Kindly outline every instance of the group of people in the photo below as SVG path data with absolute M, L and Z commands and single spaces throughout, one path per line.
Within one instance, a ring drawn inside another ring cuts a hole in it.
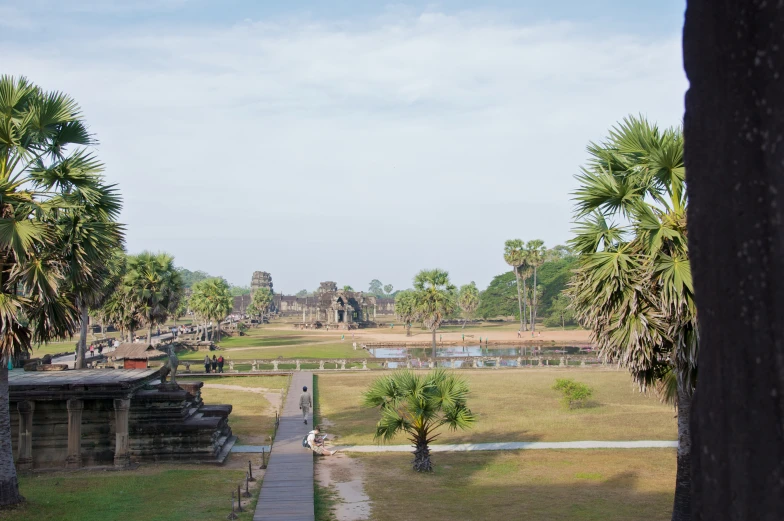
M 217 357 L 213 355 L 211 360 L 209 355 L 205 355 L 204 364 L 206 374 L 211 372 L 216 373 L 223 373 L 224 359 L 222 355 Z

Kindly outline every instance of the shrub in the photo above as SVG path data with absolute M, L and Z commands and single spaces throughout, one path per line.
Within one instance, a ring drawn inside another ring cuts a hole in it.
M 562 404 L 569 409 L 584 407 L 587 401 L 593 394 L 593 389 L 585 384 L 568 379 L 564 379 L 558 378 L 552 389 L 563 392 Z

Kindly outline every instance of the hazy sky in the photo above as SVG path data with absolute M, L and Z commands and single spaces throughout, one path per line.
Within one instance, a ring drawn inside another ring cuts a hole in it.
M 175 255 L 177 265 L 226 277 L 231 283 L 247 285 L 254 270 L 270 271 L 276 290 L 291 293 L 329 279 L 365 290 L 373 277 L 404 289 L 418 269 L 440 267 L 449 270 L 456 284 L 475 280 L 481 289 L 507 267 L 502 260 L 503 240 L 543 238 L 550 247 L 570 238 L 573 177 L 584 160 L 587 141 L 601 139 L 611 125 L 629 113 L 641 113 L 665 127 L 681 123 L 686 82 L 681 63 L 680 39 L 684 2 L 669 0 L 613 0 L 548 2 L 519 0 L 384 3 L 364 0 L 303 1 L 128 0 L 0 1 L 0 73 L 26 76 L 46 89 L 63 90 L 76 98 L 100 144 L 96 151 L 124 195 L 128 251 L 161 250 Z

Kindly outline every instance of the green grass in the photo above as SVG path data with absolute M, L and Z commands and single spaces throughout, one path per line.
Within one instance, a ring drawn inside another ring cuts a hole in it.
M 194 351 L 178 354 L 179 360 L 203 360 L 204 356 L 209 353 L 209 356 L 222 354 L 225 359 L 243 360 L 264 359 L 268 360 L 276 358 L 297 359 L 370 358 L 370 354 L 366 351 L 361 349 L 354 351 L 351 342 L 347 340 L 343 342 L 294 345 L 287 347 L 279 347 L 252 349 L 228 349 L 216 351 Z
M 660 403 L 656 397 L 643 395 L 633 389 L 629 375 L 622 370 L 569 369 L 486 370 L 457 371 L 468 380 L 471 391 L 468 404 L 479 419 L 471 430 L 453 432 L 443 429 L 437 443 L 469 443 L 515 441 L 639 440 L 677 440 L 677 427 L 673 408 Z M 382 377 L 383 372 L 342 374 L 324 373 L 316 375 L 319 388 L 319 412 L 330 433 L 339 436 L 338 444 L 372 444 L 375 425 L 379 418 L 379 411 L 361 407 L 361 396 L 374 378 Z M 594 388 L 594 395 L 585 408 L 566 410 L 561 406 L 559 392 L 551 390 L 556 378 L 573 378 Z M 407 443 L 402 435 L 394 443 Z
M 214 467 L 207 469 L 188 466 L 146 465 L 135 471 L 85 471 L 72 473 L 58 472 L 20 476 L 20 489 L 27 501 L 20 508 L 0 514 L 3 521 L 163 521 L 210 521 L 225 518 L 230 510 L 231 493 L 244 479 L 244 470 L 227 470 Z M 254 498 L 248 510 L 240 516 L 240 520 L 251 521 L 255 502 Z
M 612 451 L 606 450 L 470 452 L 466 453 L 437 453 L 433 455 L 435 470 L 432 474 L 419 474 L 410 469 L 410 454 L 388 453 L 358 455 L 365 467 L 365 490 L 373 502 L 373 520 L 378 521 L 449 521 L 459 519 L 548 521 L 560 519 L 574 521 L 666 521 L 671 517 L 676 466 L 674 450 L 663 449 Z

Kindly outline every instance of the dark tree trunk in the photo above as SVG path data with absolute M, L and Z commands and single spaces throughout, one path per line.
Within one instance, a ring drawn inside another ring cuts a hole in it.
M 87 332 L 89 318 L 87 305 L 79 298 L 77 306 L 78 306 L 80 317 L 80 326 L 79 339 L 77 345 L 77 350 L 75 362 L 75 369 L 81 369 L 85 367 Z
M 17 504 L 25 500 L 19 492 L 18 483 L 13 454 L 9 397 L 9 389 L 7 359 L 3 357 L 0 361 L 0 474 L 0 506 L 7 506 Z
M 516 284 L 518 296 L 518 303 L 520 318 L 520 330 L 522 331 L 524 327 L 524 315 L 523 310 L 522 297 L 520 285 L 520 279 L 518 269 L 517 267 L 513 267 L 516 279 Z
M 533 284 L 532 288 L 531 325 L 532 336 L 534 336 L 535 332 L 536 311 L 537 295 L 537 268 L 535 265 L 534 267 Z
M 523 287 L 523 298 L 522 302 L 523 316 L 523 331 L 528 331 L 527 320 L 527 316 L 528 318 L 527 311 L 528 313 L 527 307 L 526 296 L 525 298 L 526 290 L 526 279 L 522 277 Z
M 152 345 L 152 323 L 150 323 L 148 327 L 147 343 L 148 345 Z
M 413 469 L 418 472 L 429 472 L 433 470 L 433 466 L 430 457 L 430 451 L 427 443 L 417 443 L 414 453 L 414 460 L 412 461 Z
M 220 341 L 221 330 L 220 329 L 220 321 L 216 321 L 216 328 L 215 333 L 216 331 L 216 337 L 215 341 L 218 342 Z
M 436 328 L 432 328 L 432 353 L 433 361 L 435 364 L 437 353 L 436 332 Z
M 685 163 L 689 184 L 689 243 L 700 329 L 699 373 L 691 423 L 694 451 L 692 455 L 692 504 L 694 521 L 737 520 L 770 521 L 784 519 L 784 310 L 784 231 L 781 224 L 784 205 L 784 11 L 780 2 L 757 0 L 688 0 L 683 40 L 685 70 L 691 85 L 686 97 L 685 134 Z
M 689 521 L 691 517 L 691 445 L 690 422 L 692 397 L 679 385 L 677 403 L 678 446 L 677 453 L 677 468 L 675 494 L 672 521 Z

